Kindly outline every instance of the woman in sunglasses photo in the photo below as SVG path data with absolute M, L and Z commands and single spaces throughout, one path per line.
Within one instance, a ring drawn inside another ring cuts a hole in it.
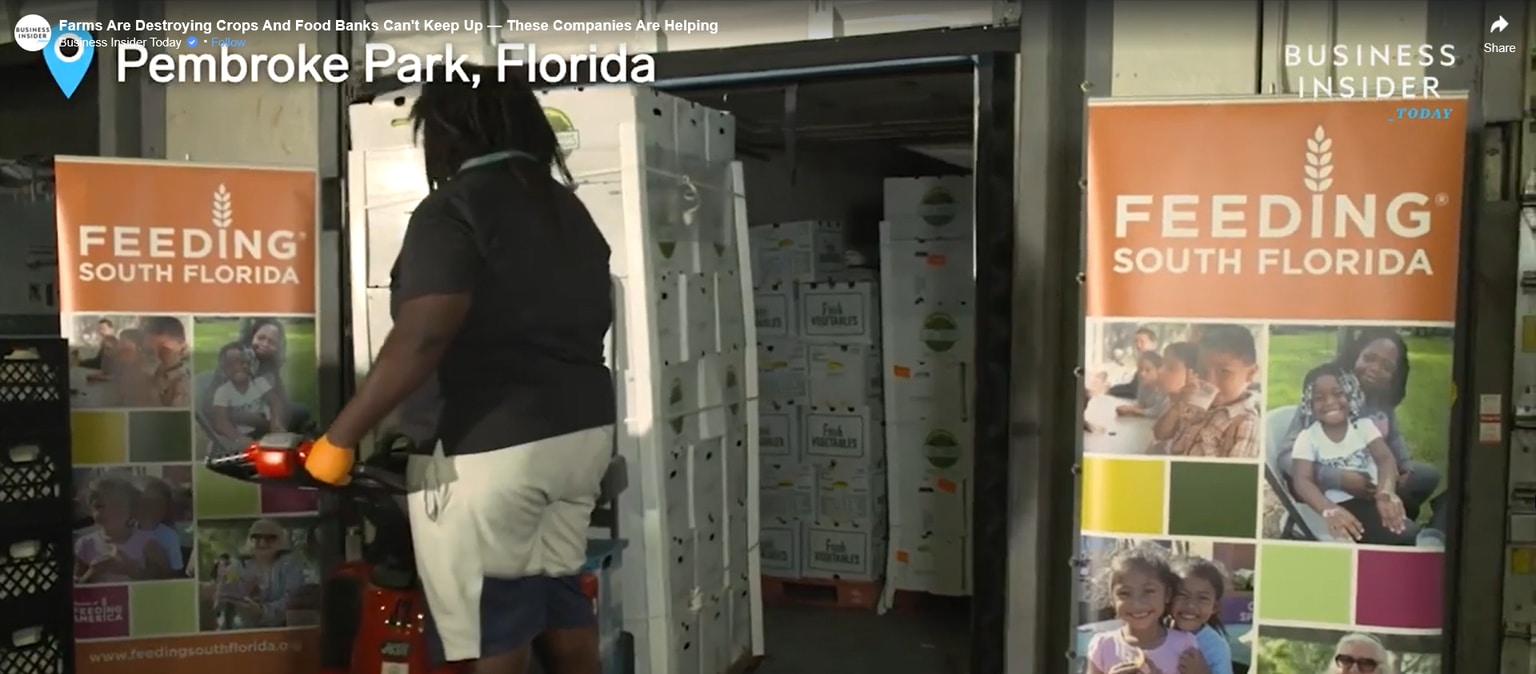
M 261 519 L 253 520 L 199 521 L 200 549 L 199 578 L 201 585 L 200 619 L 202 631 L 288 627 L 289 600 L 314 581 L 315 563 L 296 544 L 309 546 L 315 523 L 308 519 Z
M 1375 637 L 1361 633 L 1350 633 L 1341 638 L 1334 650 L 1330 674 L 1394 674 L 1391 665 L 1391 655 L 1381 641 Z
M 1247 672 L 1266 674 L 1442 674 L 1440 653 L 1443 645 L 1442 635 L 1431 633 L 1372 632 L 1360 625 L 1351 631 L 1286 625 L 1262 625 L 1252 649 L 1254 664 Z M 1236 674 L 1248 674 L 1238 668 Z

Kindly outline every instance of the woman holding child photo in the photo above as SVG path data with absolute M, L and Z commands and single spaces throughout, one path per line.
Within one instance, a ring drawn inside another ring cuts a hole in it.
M 284 402 L 285 407 L 282 422 L 286 428 L 303 428 L 309 420 L 310 411 L 302 404 L 294 400 L 285 380 L 285 368 L 288 362 L 288 334 L 281 322 L 272 318 L 257 318 L 251 320 L 242 327 L 239 340 L 249 351 L 252 359 L 251 369 L 253 377 L 265 380 L 270 387 Z
M 1409 522 L 1418 521 L 1426 504 L 1435 511 L 1429 526 L 1442 532 L 1445 514 L 1432 497 L 1442 479 L 1440 471 L 1433 465 L 1413 460 L 1398 423 L 1397 410 L 1407 396 L 1410 367 L 1408 345 L 1398 331 L 1387 328 L 1371 328 L 1363 331 L 1343 347 L 1332 364 L 1354 376 L 1361 398 L 1358 405 L 1358 416 L 1372 424 L 1390 453 L 1396 468 L 1391 491 L 1401 502 L 1404 513 Z M 1313 465 L 1312 479 L 1321 490 L 1361 499 L 1374 499 L 1380 489 L 1368 471 L 1326 464 Z M 1293 420 L 1279 449 L 1278 465 L 1291 471 L 1292 492 L 1299 498 L 1295 484 L 1297 478 L 1293 469 L 1297 440 L 1313 421 L 1302 407 Z M 1396 544 L 1413 545 L 1412 540 Z
M 1302 400 L 1297 409 L 1297 418 L 1304 428 L 1294 442 L 1290 469 L 1291 487 L 1297 498 L 1320 514 L 1334 536 L 1363 543 L 1383 545 L 1413 545 L 1418 529 L 1406 516 L 1403 502 L 1397 492 L 1400 473 L 1396 460 L 1375 423 L 1361 415 L 1365 398 L 1356 375 L 1333 363 L 1315 368 L 1304 379 Z M 1322 489 L 1318 483 L 1315 472 L 1322 467 L 1363 475 L 1373 487 L 1369 496 L 1353 494 L 1341 489 Z
M 267 433 L 285 431 L 283 421 L 286 417 L 285 401 L 268 379 L 255 375 L 250 361 L 241 343 L 230 343 L 219 351 L 219 371 L 224 381 L 215 389 L 211 405 L 214 429 L 222 436 L 238 443 L 248 443 Z

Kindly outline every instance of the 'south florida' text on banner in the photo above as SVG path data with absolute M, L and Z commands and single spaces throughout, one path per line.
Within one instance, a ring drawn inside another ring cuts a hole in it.
M 265 313 L 315 313 L 315 214 L 313 173 L 295 170 L 209 167 L 196 165 L 61 158 L 57 164 L 61 305 L 76 312 L 103 311 L 246 314 Z
M 1400 100 L 1323 101 L 1250 99 L 1238 102 L 1095 102 L 1090 111 L 1088 142 L 1087 312 L 1099 316 L 1155 316 L 1240 319 L 1321 319 L 1453 321 L 1461 210 L 1463 134 L 1454 124 L 1389 124 Z M 1454 120 L 1465 114 L 1466 98 L 1446 98 L 1436 104 L 1455 109 Z M 1372 297 L 1371 303 L 1332 304 L 1351 297 Z

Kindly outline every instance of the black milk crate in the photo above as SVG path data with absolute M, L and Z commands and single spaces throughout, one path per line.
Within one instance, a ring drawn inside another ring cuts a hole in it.
M 73 531 L 67 524 L 61 525 L 33 520 L 22 522 L 8 522 L 0 532 L 0 616 L 25 613 L 21 609 L 35 604 L 35 598 L 48 596 L 60 590 L 67 596 L 63 602 L 66 608 L 71 605 L 68 596 L 72 588 L 73 570 Z
M 27 521 L 49 523 L 67 529 L 74 516 L 73 494 L 71 490 L 71 464 L 68 431 L 48 433 L 0 430 L 0 538 L 14 523 Z
M 7 674 L 74 674 L 73 621 L 72 603 L 69 592 L 66 588 L 57 598 L 61 608 L 39 606 L 25 613 L 10 612 L 0 613 L 0 672 Z
M 22 427 L 55 430 L 68 427 L 70 398 L 68 344 L 64 339 L 48 338 L 0 337 L 0 427 Z
M 72 581 L 73 552 L 72 547 L 73 533 L 68 525 L 29 520 L 6 522 L 0 529 L 0 672 L 7 674 L 73 674 L 73 648 L 74 611 Z

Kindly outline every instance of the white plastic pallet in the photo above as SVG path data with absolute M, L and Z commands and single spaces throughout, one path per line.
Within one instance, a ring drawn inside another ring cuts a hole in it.
M 622 568 L 626 629 L 636 636 L 637 674 L 720 674 L 743 654 L 764 652 L 758 560 L 756 358 L 751 299 L 742 168 L 734 160 L 734 122 L 728 115 L 645 88 L 611 87 L 545 93 L 546 114 L 555 122 L 581 197 L 603 229 L 613 252 L 611 264 L 620 297 L 611 365 L 618 375 L 623 425 L 619 450 L 630 464 L 630 488 L 620 499 L 620 535 L 629 540 Z M 407 90 L 354 108 L 351 199 L 352 227 L 353 325 L 369 327 L 354 334 L 355 354 L 372 356 L 388 325 L 381 287 L 400 242 L 395 212 L 418 201 L 426 188 L 405 173 L 420 175 L 420 153 L 413 148 L 380 144 L 409 141 L 399 122 L 415 95 Z

